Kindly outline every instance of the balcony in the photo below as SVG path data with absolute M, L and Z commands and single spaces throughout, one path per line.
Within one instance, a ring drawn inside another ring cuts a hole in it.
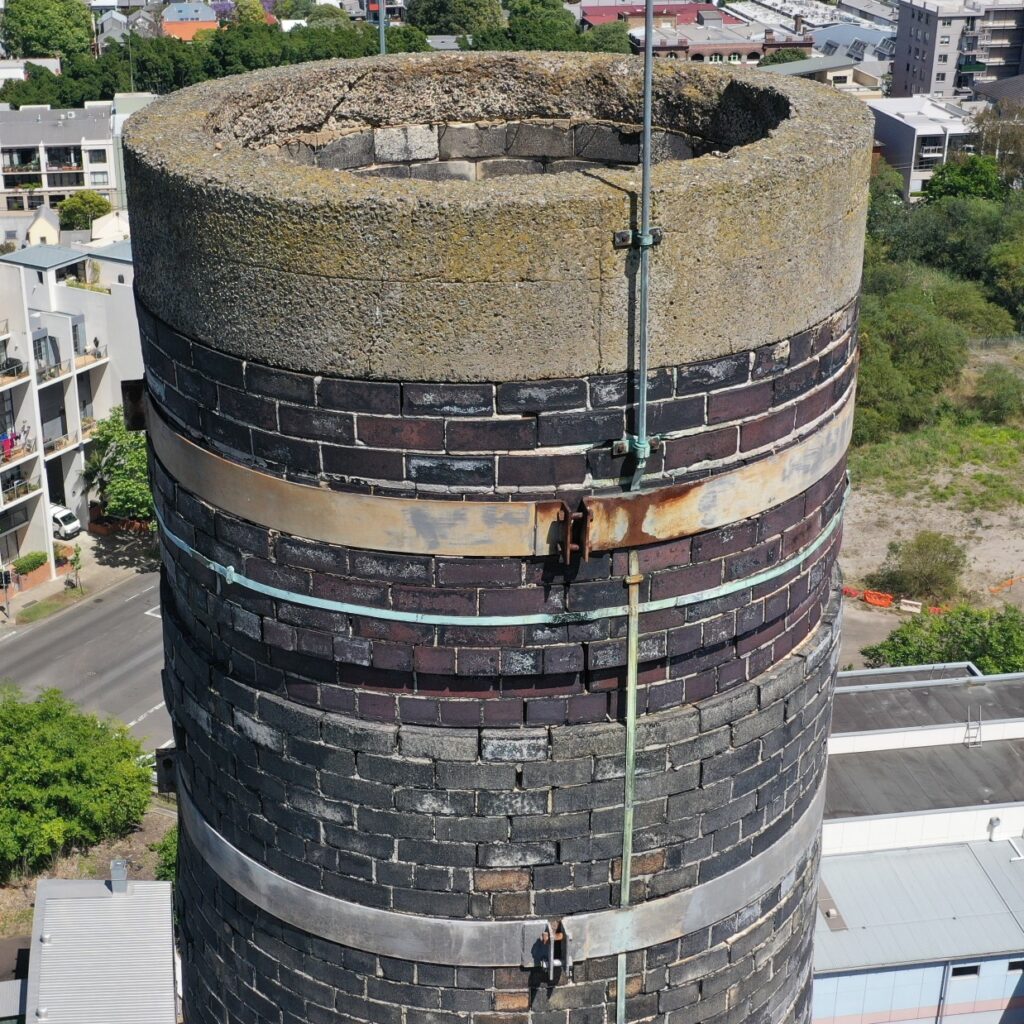
M 41 171 L 41 161 L 37 158 L 23 162 L 10 162 L 5 159 L 2 165 L 2 173 L 7 174 L 36 173 Z
M 22 361 L 14 359 L 10 359 L 0 365 L 0 389 L 18 382 L 29 378 L 30 372 L 27 364 Z
M 63 361 L 52 363 L 37 363 L 36 368 L 38 381 L 40 386 L 51 383 L 68 375 L 72 372 L 72 360 L 63 360 Z
M 75 446 L 78 442 L 78 436 L 76 432 L 70 432 L 57 437 L 49 439 L 44 439 L 44 457 L 46 458 Z
M 21 478 L 6 484 L 0 484 L 0 492 L 4 505 L 9 505 L 14 502 L 41 490 L 41 483 L 39 479 L 29 479 Z
M 922 146 L 918 152 L 918 159 L 937 158 L 942 158 L 944 150 L 942 146 Z
M 5 447 L 0 445 L 0 464 L 6 465 L 13 464 L 32 456 L 36 452 L 37 446 L 36 442 L 34 440 L 18 442 Z
M 81 413 L 81 431 L 83 441 L 90 439 L 92 435 L 95 431 L 97 426 L 97 420 L 91 415 L 86 415 L 84 409 Z
M 108 359 L 108 350 L 107 346 L 95 346 L 75 355 L 74 360 L 75 368 L 80 369 Z

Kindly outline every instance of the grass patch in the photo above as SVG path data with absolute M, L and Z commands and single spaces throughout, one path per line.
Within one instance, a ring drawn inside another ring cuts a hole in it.
M 851 449 L 849 463 L 853 485 L 873 487 L 898 498 L 911 494 L 950 504 L 965 511 L 996 511 L 1024 503 L 1024 428 L 978 423 L 964 425 L 944 418 L 937 424 L 882 442 Z
M 0 938 L 7 938 L 31 932 L 33 916 L 33 908 L 29 906 L 9 909 L 0 913 Z
M 66 590 L 52 597 L 43 599 L 19 611 L 16 616 L 16 623 L 21 625 L 35 622 L 48 617 L 67 607 L 76 604 L 86 596 L 85 592 L 77 590 Z

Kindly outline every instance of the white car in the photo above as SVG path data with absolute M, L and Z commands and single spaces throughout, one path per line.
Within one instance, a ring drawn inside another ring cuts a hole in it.
M 75 537 L 81 532 L 82 526 L 76 515 L 64 506 L 54 505 L 52 509 L 52 515 L 53 535 L 59 539 L 70 539 Z

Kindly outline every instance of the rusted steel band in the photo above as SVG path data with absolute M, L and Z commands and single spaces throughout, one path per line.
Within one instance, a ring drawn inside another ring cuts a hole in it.
M 533 965 L 537 941 L 549 922 L 539 919 L 480 921 L 428 917 L 361 905 L 307 887 L 274 872 L 234 846 L 203 818 L 179 776 L 178 797 L 181 824 L 206 863 L 230 888 L 272 916 L 303 931 L 341 945 L 404 960 L 449 965 L 492 967 Z M 779 885 L 801 858 L 812 850 L 821 827 L 825 790 L 822 782 L 801 815 L 774 844 L 720 876 L 698 886 L 628 907 L 588 912 L 562 918 L 563 928 L 571 934 L 575 959 L 584 960 L 647 948 L 705 929 L 742 910 Z
M 567 523 L 568 508 L 561 502 L 468 502 L 396 497 L 337 491 L 294 482 L 233 462 L 192 443 L 173 430 L 150 406 L 147 417 L 149 434 L 157 459 L 181 486 L 217 508 L 270 529 L 311 540 L 355 548 L 409 554 L 468 556 L 548 556 L 563 543 L 577 543 L 585 551 L 611 550 L 671 540 L 738 522 L 797 496 L 828 474 L 841 460 L 849 444 L 853 414 L 852 392 L 836 417 L 810 437 L 774 455 L 703 480 L 631 494 L 587 498 L 580 507 L 584 514 Z M 567 536 L 567 526 L 578 532 Z

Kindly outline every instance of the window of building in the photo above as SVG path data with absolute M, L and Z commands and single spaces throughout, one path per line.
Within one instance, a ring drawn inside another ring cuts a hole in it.
M 17 240 L 18 235 L 17 230 L 5 230 L 4 234 L 5 238 L 5 241 Z
M 939 41 L 940 45 L 949 45 L 950 41 L 950 36 L 947 35 L 939 37 Z
M 25 201 L 23 196 L 8 196 L 6 200 L 6 208 L 10 211 L 20 211 L 25 209 Z
M 729 62 L 735 63 L 739 63 L 741 59 L 741 55 L 738 53 L 730 53 L 728 58 Z
M 125 284 L 125 279 L 124 274 L 118 274 L 117 277 L 117 283 L 121 284 Z
M 107 155 L 105 149 L 91 149 L 87 151 L 88 155 L 88 160 L 90 164 L 107 164 Z
M 51 192 L 49 199 L 49 204 L 51 208 L 55 208 L 66 199 L 66 196 L 62 194 L 52 194 Z
M 90 172 L 90 184 L 95 185 L 102 185 L 104 186 L 108 184 L 108 172 L 104 171 L 98 172 Z
M 714 53 L 709 56 L 709 62 L 716 63 L 720 63 L 723 59 L 721 53 Z
M 30 193 L 28 197 L 28 209 L 33 210 L 38 209 L 45 205 L 45 196 L 39 193 Z
M 948 54 L 939 54 L 937 59 L 939 64 L 944 64 L 948 63 Z
M 1024 960 L 1016 960 L 1008 962 L 1007 970 L 1010 972 L 1024 972 Z
M 848 76 L 844 75 L 835 75 L 831 80 L 834 85 L 848 84 Z
M 951 977 L 955 978 L 964 977 L 978 976 L 980 972 L 980 965 L 968 965 L 964 966 L 953 967 L 951 973 Z
M 946 79 L 946 73 L 937 73 L 934 79 L 938 82 L 944 82 Z
M 943 27 L 951 27 L 953 23 L 953 19 L 949 18 L 944 18 L 940 20 Z

